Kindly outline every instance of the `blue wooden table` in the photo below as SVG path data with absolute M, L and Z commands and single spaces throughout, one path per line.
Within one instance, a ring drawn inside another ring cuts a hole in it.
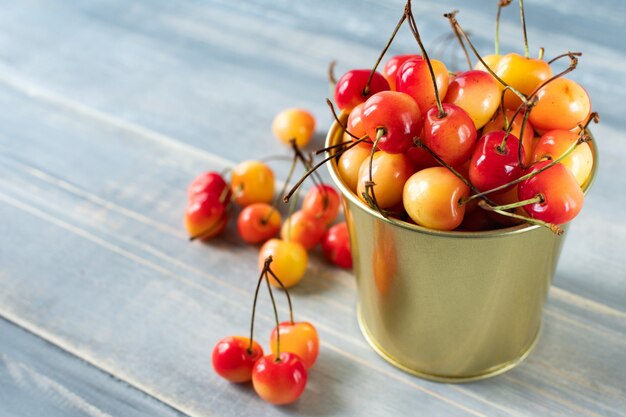
M 356 324 L 354 277 L 329 266 L 315 253 L 304 280 L 293 292 L 298 318 L 314 322 L 321 335 L 321 354 L 303 397 L 293 405 L 279 408 L 260 401 L 249 386 L 231 386 L 216 376 L 210 366 L 210 352 L 218 338 L 247 331 L 258 249 L 240 243 L 232 224 L 224 237 L 209 244 L 189 243 L 181 222 L 188 182 L 201 171 L 224 169 L 241 160 L 288 152 L 270 134 L 271 119 L 282 108 L 301 106 L 316 114 L 319 130 L 312 147 L 320 146 L 331 119 L 323 99 L 329 94 L 326 72 L 329 61 L 338 59 L 338 74 L 350 68 L 371 66 L 402 11 L 402 1 L 187 1 L 2 1 L 0 17 L 0 210 L 0 416 L 272 416 L 277 415 L 354 416 L 438 415 L 447 416 L 626 416 L 626 249 L 626 142 L 623 135 L 626 74 L 623 3 L 616 0 L 543 2 L 526 0 L 531 50 L 544 46 L 548 57 L 570 50 L 585 52 L 573 77 L 586 86 L 603 121 L 593 129 L 600 151 L 601 170 L 582 212 L 571 227 L 545 311 L 543 335 L 531 356 L 519 367 L 499 377 L 466 385 L 449 385 L 420 380 L 393 368 L 369 349 Z M 450 30 L 441 13 L 460 8 L 458 19 L 484 53 L 491 53 L 496 0 L 415 2 L 416 15 L 427 44 Z M 515 5 L 503 13 L 502 49 L 521 51 L 522 43 Z M 273 325 L 268 301 L 261 301 L 257 327 L 259 334 L 267 334 Z M 389 53 L 415 51 L 413 40 L 404 29 Z M 278 162 L 272 165 L 279 178 L 284 178 L 289 166 Z M 462 65 L 462 58 L 449 50 L 444 60 Z

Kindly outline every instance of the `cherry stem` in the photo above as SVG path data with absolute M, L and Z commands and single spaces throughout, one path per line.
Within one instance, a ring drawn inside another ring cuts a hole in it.
M 549 66 L 550 65 L 561 58 L 574 56 L 579 57 L 583 55 L 581 52 L 566 52 L 568 53 L 561 54 L 548 61 Z
M 249 354 L 252 354 L 254 325 L 256 308 L 260 287 L 267 270 L 273 259 L 271 255 L 264 260 L 264 265 L 259 277 L 256 288 L 253 302 L 251 322 L 250 329 L 250 342 L 249 346 L 247 350 Z
M 539 60 L 543 60 L 544 55 L 545 53 L 545 49 L 544 47 L 540 47 L 539 49 L 538 58 Z
M 296 205 L 299 198 L 299 193 L 300 189 L 299 186 L 296 192 L 296 198 L 290 199 L 289 204 L 287 216 L 287 221 L 286 219 L 287 225 L 286 236 L 287 236 L 286 240 L 289 241 L 291 240 L 291 228 L 292 220 L 291 216 L 295 210 Z
M 268 267 L 264 272 L 265 279 L 267 286 L 268 291 L 271 299 L 273 309 L 276 323 L 276 357 L 275 362 L 280 362 L 280 325 L 277 308 L 275 300 L 267 272 L 269 268 L 269 264 Z
M 189 242 L 194 241 L 198 239 L 202 239 L 202 238 L 211 234 L 218 228 L 221 227 L 221 223 L 218 221 L 206 229 L 199 233 L 195 235 L 189 237 Z
M 291 298 L 289 292 L 283 283 L 272 270 L 269 266 L 267 272 L 276 280 L 284 291 L 286 295 L 288 302 L 289 307 L 290 319 L 291 324 L 295 324 Z
M 545 197 L 541 194 L 537 194 L 536 196 L 530 199 L 525 200 L 512 203 L 504 205 L 491 206 L 492 209 L 497 210 L 505 211 L 516 208 L 531 204 L 537 203 L 541 204 L 545 202 Z
M 366 84 L 363 91 L 363 94 L 366 98 L 370 92 L 370 87 L 371 81 L 375 73 L 377 68 L 385 54 L 389 48 L 392 42 L 407 16 L 406 9 L 403 13 L 383 50 L 382 51 L 377 60 L 371 71 Z
M 376 209 L 383 217 L 387 218 L 386 214 L 380 207 L 377 201 L 375 194 L 374 188 L 375 184 L 373 180 L 373 159 L 376 149 L 381 138 L 386 133 L 384 128 L 377 128 L 377 135 L 370 153 L 369 162 L 369 177 L 367 182 L 365 185 L 365 191 L 362 195 L 371 207 Z
M 545 222 L 540 220 L 528 217 L 515 214 L 507 211 L 502 210 L 495 208 L 498 206 L 491 206 L 482 199 L 478 204 L 480 208 L 485 210 L 492 211 L 504 216 L 513 218 L 521 220 L 531 224 L 533 224 L 545 227 L 549 229 L 554 233 L 561 236 L 564 232 L 559 226 L 554 224 Z
M 464 53 L 469 69 L 470 71 L 473 67 L 470 57 L 467 50 L 462 38 L 456 26 L 452 20 L 459 12 L 458 10 L 454 10 L 454 11 L 444 14 L 445 17 L 448 18 L 453 31 Z
M 520 129 L 520 135 L 518 147 L 518 162 L 520 166 L 524 169 L 528 168 L 522 159 L 522 153 L 523 139 L 526 127 L 527 122 L 532 108 L 536 105 L 537 101 L 536 97 L 533 97 L 533 99 L 530 104 L 530 105 L 525 108 L 525 112 L 523 118 L 522 125 Z M 519 107 L 518 110 L 519 112 Z
M 326 147 L 315 151 L 315 155 L 318 155 L 329 151 L 335 149 L 344 147 L 353 143 L 355 142 L 353 141 L 344 141 L 346 142 L 341 142 L 337 144 Z M 367 135 L 357 140 L 360 142 L 362 142 L 373 143 L 371 142 L 366 140 L 370 138 Z
M 499 29 L 501 12 L 502 8 L 507 6 L 511 4 L 512 0 L 500 0 L 498 4 L 498 7 L 496 17 L 495 40 L 495 46 L 494 51 L 495 55 L 499 55 Z
M 568 52 L 562 56 L 568 56 L 570 59 L 570 64 L 566 69 L 544 81 L 538 86 L 533 91 L 528 97 L 529 100 L 536 95 L 540 89 L 556 79 L 561 77 L 568 73 L 573 71 L 577 67 L 578 63 L 578 58 L 579 54 L 575 53 Z
M 293 175 L 297 161 L 297 155 L 294 153 L 292 160 L 291 166 L 285 181 L 282 189 L 280 193 L 276 195 L 273 202 L 272 207 L 268 214 L 261 219 L 261 224 L 266 225 L 272 215 L 277 209 L 278 202 L 279 202 L 281 197 L 286 191 L 290 181 Z M 293 146 L 295 143 L 295 139 L 290 140 Z
M 327 105 L 328 105 L 332 113 L 334 118 L 337 123 L 342 129 L 343 131 L 353 138 L 353 139 L 358 140 L 362 139 L 353 134 L 347 130 L 347 128 L 342 122 L 338 116 L 332 103 L 327 97 L 326 99 Z
M 306 170 L 310 169 L 312 157 L 308 158 L 304 155 L 297 145 L 294 139 L 291 143 L 294 153 L 301 162 Z M 323 181 L 321 177 L 318 172 L 314 172 L 314 176 L 312 177 L 313 183 L 317 186 L 321 185 Z
M 329 84 L 333 87 L 336 85 L 337 81 L 334 72 L 337 62 L 336 60 L 332 60 L 329 64 L 328 69 L 328 76 Z
M 346 151 L 360 144 L 364 139 L 359 139 L 348 146 L 342 149 L 335 152 L 322 160 L 310 168 L 298 181 L 283 198 L 283 202 L 288 202 L 291 197 L 296 191 L 308 176 L 314 172 L 320 167 L 327 162 L 335 158 L 337 158 Z
M 434 89 L 438 110 L 438 118 L 442 118 L 446 116 L 446 114 L 443 108 L 440 97 L 435 75 L 430 59 L 424 46 L 415 21 L 412 10 L 411 4 L 411 0 L 407 0 L 407 3 L 405 7 L 405 12 L 407 16 L 408 20 L 409 26 L 420 48 L 424 58 L 427 63 L 431 77 Z M 450 19 L 454 20 L 454 16 Z
M 530 56 L 529 48 L 528 43 L 526 26 L 525 17 L 525 13 L 523 4 L 523 0 L 519 0 L 520 12 L 521 22 L 523 31 L 524 43 L 524 55 L 527 60 Z
M 545 166 L 537 170 L 524 175 L 508 183 L 483 192 L 472 195 L 464 201 L 467 202 L 504 189 L 533 177 L 550 168 L 560 162 L 570 154 L 578 145 L 591 141 L 591 137 L 586 134 L 584 129 L 582 130 L 577 140 L 569 146 L 567 150 L 560 156 Z

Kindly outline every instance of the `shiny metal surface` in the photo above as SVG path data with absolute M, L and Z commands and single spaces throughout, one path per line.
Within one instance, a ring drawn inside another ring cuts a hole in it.
M 350 232 L 359 301 L 359 324 L 366 339 L 379 354 L 399 368 L 424 378 L 450 382 L 465 382 L 496 375 L 514 367 L 526 357 L 536 342 L 541 326 L 543 306 L 554 274 L 565 235 L 557 236 L 545 228 L 524 225 L 486 232 L 440 232 L 400 221 L 386 219 L 357 198 L 342 181 L 334 159 L 329 165 L 331 176 L 342 193 L 346 216 Z M 342 138 L 340 125 L 334 123 L 327 137 L 327 147 L 336 143 Z

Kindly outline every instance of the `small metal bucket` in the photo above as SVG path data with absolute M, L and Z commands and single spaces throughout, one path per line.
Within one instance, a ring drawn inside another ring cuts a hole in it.
M 354 269 L 358 290 L 358 321 L 363 334 L 373 349 L 385 359 L 402 370 L 426 379 L 448 382 L 465 382 L 487 378 L 504 372 L 518 365 L 530 352 L 538 340 L 542 319 L 542 311 L 564 240 L 565 235 L 559 236 L 542 227 L 525 225 L 484 232 L 440 232 L 400 221 L 391 222 L 362 202 L 344 183 L 338 174 L 336 160 L 329 162 L 330 174 L 343 195 L 344 212 L 350 233 Z M 335 122 L 327 135 L 326 145 L 331 146 L 343 140 L 341 127 Z M 595 174 L 598 160 L 594 158 L 594 168 L 586 192 Z M 596 157 L 595 144 L 590 143 Z

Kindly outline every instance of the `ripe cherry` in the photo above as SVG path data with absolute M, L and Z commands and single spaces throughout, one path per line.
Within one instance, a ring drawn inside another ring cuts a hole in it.
M 502 57 L 495 72 L 503 81 L 521 93 L 527 96 L 531 94 L 542 82 L 548 80 L 552 75 L 552 71 L 548 63 L 540 59 L 528 58 L 515 53 L 511 53 Z M 506 91 L 504 95 L 504 104 L 507 109 L 515 110 L 521 105 L 522 101 L 516 94 L 510 91 Z
M 471 70 L 456 75 L 450 83 L 444 101 L 457 105 L 466 111 L 473 121 L 476 129 L 483 127 L 491 118 L 496 111 L 500 103 L 500 89 L 499 84 L 492 75 L 486 72 L 475 70 Z
M 373 155 L 371 173 L 374 184 L 373 188 L 376 201 L 381 209 L 389 209 L 401 203 L 403 186 L 405 182 L 415 171 L 414 167 L 409 157 L 404 154 L 390 154 L 383 151 L 378 151 Z M 370 159 L 368 158 L 362 162 L 359 172 L 359 178 L 357 186 L 357 196 L 365 202 L 364 193 L 370 195 L 367 185 L 370 180 Z
M 321 240 L 325 232 L 325 225 L 324 221 L 307 211 L 302 210 L 298 210 L 291 215 L 283 224 L 281 230 L 281 238 L 286 241 L 296 242 L 300 244 L 307 250 L 314 248 Z
M 460 225 L 464 217 L 465 205 L 460 204 L 461 200 L 467 198 L 470 191 L 468 186 L 445 167 L 434 167 L 424 169 L 412 175 L 406 182 L 403 193 L 403 200 L 404 206 L 409 216 L 417 224 L 429 228 L 439 230 L 453 230 Z
M 261 247 L 258 260 L 259 262 L 259 269 L 261 272 L 264 268 L 266 258 L 270 256 L 273 258 L 272 269 L 282 282 L 286 288 L 294 286 L 302 279 L 306 270 L 308 258 L 307 253 L 303 246 L 297 242 L 280 240 L 275 238 L 269 240 Z M 271 277 L 269 282 L 276 286 L 280 286 L 278 282 Z
M 348 228 L 346 222 L 342 222 L 333 226 L 327 231 L 322 240 L 322 247 L 325 257 L 333 264 L 346 269 L 352 268 L 352 257 L 350 245 L 350 240 Z
M 426 113 L 424 121 L 423 140 L 424 144 L 444 161 L 450 165 L 455 166 L 459 165 L 468 160 L 476 143 L 477 133 L 474 123 L 468 113 L 460 107 L 450 103 L 443 103 L 442 105 L 445 115 L 441 118 L 437 106 L 431 107 Z
M 308 322 L 294 322 L 286 321 L 280 323 L 279 327 L 280 337 L 280 348 L 281 352 L 289 352 L 295 354 L 301 359 L 303 364 L 306 369 L 310 369 L 316 361 L 319 350 L 319 339 L 318 334 L 314 326 Z M 270 346 L 273 354 L 276 355 L 277 351 L 277 331 L 274 327 L 270 337 Z
M 365 136 L 366 132 L 364 127 L 362 123 L 362 111 L 364 103 L 359 103 L 350 113 L 346 125 L 347 130 L 356 137 L 361 138 Z M 357 140 L 351 136 L 344 132 L 344 138 L 346 141 L 351 140 Z
M 216 172 L 205 172 L 194 179 L 190 184 L 188 188 L 188 198 L 190 203 L 196 198 L 202 194 L 211 194 L 221 196 L 223 205 L 227 205 L 230 200 L 231 194 L 228 185 L 222 176 L 222 175 Z
M 520 202 L 540 196 L 540 201 L 523 206 L 525 210 L 532 218 L 558 225 L 566 223 L 573 219 L 579 212 L 583 205 L 584 195 L 573 174 L 560 162 L 553 166 L 524 181 L 520 182 L 518 186 L 518 195 Z M 551 162 L 545 161 L 536 164 L 527 170 L 527 173 L 539 171 Z
M 362 112 L 362 122 L 368 136 L 373 140 L 378 139 L 378 149 L 390 153 L 403 153 L 413 145 L 413 138 L 419 135 L 422 128 L 422 121 L 420 109 L 412 97 L 403 93 L 392 91 L 383 91 L 372 96 L 365 102 Z
M 264 242 L 277 234 L 281 225 L 281 215 L 275 208 L 265 203 L 254 203 L 244 208 L 239 215 L 237 224 L 239 233 L 242 238 L 245 242 L 254 244 Z
M 415 99 L 422 113 L 424 113 L 437 103 L 434 87 L 427 61 L 423 59 L 409 59 L 398 69 L 397 76 L 397 91 L 406 93 Z M 442 62 L 437 60 L 430 59 L 435 76 L 437 86 L 440 97 L 445 97 L 449 82 L 448 70 Z
M 237 165 L 233 170 L 231 176 L 231 188 L 234 200 L 237 204 L 243 207 L 255 203 L 271 203 L 274 193 L 274 176 L 272 171 L 265 163 L 258 161 L 246 161 Z
M 260 345 L 255 341 L 250 346 L 250 339 L 246 337 L 236 336 L 231 336 L 222 339 L 215 345 L 212 355 L 212 361 L 213 367 L 217 374 L 229 381 L 235 383 L 240 383 L 250 381 L 252 377 L 253 368 L 256 361 L 263 357 L 263 351 Z
M 185 213 L 185 225 L 191 239 L 209 239 L 218 235 L 225 229 L 227 222 L 227 214 L 225 206 L 220 199 L 220 195 L 203 193 L 197 196 L 188 206 Z
M 539 161 L 545 158 L 553 160 L 558 158 L 568 150 L 574 142 L 578 140 L 579 134 L 566 130 L 553 130 L 544 134 L 539 140 L 534 150 L 533 161 Z M 590 147 L 588 143 L 581 143 L 567 156 L 559 162 L 572 172 L 579 185 L 585 184 L 590 176 L 593 165 L 593 155 Z
M 422 59 L 421 55 L 413 54 L 408 54 L 406 55 L 398 55 L 394 56 L 387 61 L 382 71 L 382 74 L 388 82 L 391 90 L 396 90 L 396 86 L 397 74 L 398 70 L 404 62 L 410 59 Z
M 358 145 L 342 153 L 338 162 L 338 169 L 340 176 L 347 186 L 354 192 L 356 191 L 358 180 L 358 173 L 362 162 L 370 156 L 372 145 L 363 142 Z
M 469 171 L 469 178 L 471 183 L 480 191 L 486 191 L 501 186 L 517 179 L 523 174 L 523 168 L 519 165 L 518 154 L 519 140 L 511 134 L 507 136 L 505 141 L 506 132 L 502 131 L 494 131 L 484 135 L 478 142 L 470 160 Z
M 366 85 L 371 73 L 371 69 L 355 69 L 348 72 L 341 77 L 336 84 L 335 89 L 335 102 L 338 108 L 344 111 L 350 111 L 359 104 L 364 102 L 371 96 L 381 91 L 389 90 L 389 84 L 381 74 L 376 71 L 373 75 L 369 87 L 369 91 L 365 91 Z
M 507 121 L 511 125 L 510 132 L 512 135 L 519 139 L 522 133 L 521 130 L 522 126 L 525 125 L 522 140 L 524 151 L 523 155 L 525 164 L 532 162 L 532 156 L 535 143 L 534 130 L 532 124 L 527 120 L 525 124 L 524 123 L 524 113 L 518 112 L 514 119 L 515 110 L 506 110 L 505 113 Z M 504 117 L 502 112 L 498 112 L 496 117 L 485 125 L 482 131 L 483 135 L 490 132 L 498 130 L 502 131 L 506 130 Z
M 320 184 L 309 190 L 305 196 L 302 203 L 302 210 L 311 214 L 322 221 L 326 225 L 332 224 L 338 215 L 341 200 L 339 195 L 334 188 L 326 184 Z
M 304 390 L 307 382 L 307 372 L 301 360 L 297 355 L 287 352 L 281 352 L 278 361 L 273 354 L 267 355 L 261 358 L 255 363 L 252 374 L 252 378 L 253 386 L 258 395 L 264 400 L 270 403 L 278 405 L 287 404 L 291 403 L 298 399 Z
M 591 111 L 591 103 L 588 95 L 584 88 L 574 81 L 563 78 L 558 78 L 543 86 L 537 93 L 538 101 L 531 111 L 529 119 L 534 127 L 542 132 L 554 129 L 562 129 L 567 130 L 576 128 L 580 124 L 584 124 Z
M 308 111 L 303 109 L 291 108 L 282 111 L 276 115 L 272 123 L 272 133 L 282 142 L 290 146 L 290 140 L 295 139 L 297 146 L 302 147 L 306 146 L 310 141 L 315 130 L 315 117 Z

